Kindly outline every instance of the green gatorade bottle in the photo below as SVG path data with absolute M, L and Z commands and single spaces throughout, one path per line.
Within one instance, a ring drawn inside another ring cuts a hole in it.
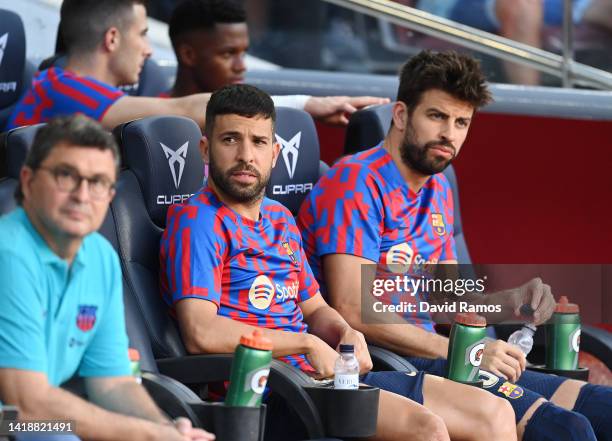
M 250 335 L 243 335 L 240 340 L 240 344 L 236 348 L 232 365 L 229 389 L 224 403 L 229 406 L 256 407 L 260 406 L 262 398 L 262 394 L 266 385 L 272 358 L 272 343 L 269 339 L 265 338 L 260 330 L 256 330 Z
M 581 328 L 579 310 L 578 304 L 569 303 L 567 296 L 562 296 L 557 304 L 555 311 L 551 318 L 546 325 L 546 367 L 550 369 L 569 370 L 574 370 L 578 368 L 578 360 Z
M 481 362 L 484 349 L 484 340 L 486 336 L 486 319 L 474 313 L 460 313 L 455 316 L 455 321 L 451 329 L 447 361 L 448 370 L 447 374 L 447 378 L 458 382 L 467 383 L 478 381 L 479 367 Z

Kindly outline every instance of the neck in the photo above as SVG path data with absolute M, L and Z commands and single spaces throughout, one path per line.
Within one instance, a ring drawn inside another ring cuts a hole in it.
M 416 193 L 423 187 L 430 177 L 429 175 L 425 175 L 408 166 L 402 159 L 400 149 L 403 139 L 403 134 L 398 132 L 393 127 L 383 142 L 383 148 L 388 151 L 400 172 L 400 174 L 406 182 L 409 188 Z
M 200 93 L 204 93 L 211 92 L 213 91 L 204 90 L 200 87 L 198 85 L 193 76 L 189 70 L 179 65 L 176 76 L 175 82 L 170 95 L 173 97 L 180 97 Z
M 24 202 L 24 206 L 23 207 L 30 221 L 36 230 L 41 236 L 45 242 L 54 253 L 71 265 L 82 243 L 82 238 L 78 238 L 50 230 L 44 223 L 41 218 L 37 215 L 35 211 Z
M 213 190 L 222 203 L 243 217 L 251 220 L 255 222 L 259 221 L 261 205 L 263 199 L 263 195 L 255 200 L 247 203 L 243 202 L 237 202 L 216 186 L 212 179 L 208 178 L 208 184 Z
M 99 55 L 93 54 L 81 55 L 83 54 L 76 54 L 69 57 L 65 69 L 75 73 L 80 76 L 88 76 L 96 79 L 97 80 L 115 87 L 119 86 L 117 79 L 112 74 L 105 63 L 101 59 Z

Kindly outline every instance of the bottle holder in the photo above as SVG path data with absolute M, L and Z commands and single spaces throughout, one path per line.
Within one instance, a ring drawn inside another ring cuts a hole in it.
M 320 414 L 326 435 L 343 438 L 350 438 L 369 437 L 375 435 L 376 430 L 380 390 L 376 387 L 362 386 L 357 389 L 335 389 L 331 386 L 308 386 L 304 388 L 311 398 Z
M 550 369 L 543 365 L 531 365 L 526 368 L 532 371 L 549 374 L 553 374 L 564 377 L 577 380 L 581 380 L 587 382 L 589 377 L 589 368 L 579 367 L 578 369 L 572 370 Z
M 484 382 L 483 380 L 479 380 L 471 382 L 465 381 L 451 380 L 458 383 L 471 386 L 482 389 L 484 384 Z
M 258 407 L 243 407 L 227 406 L 223 403 L 194 403 L 191 407 L 197 415 L 202 423 L 203 427 L 207 430 L 214 433 L 217 441 L 262 441 L 265 427 L 266 406 L 262 405 Z

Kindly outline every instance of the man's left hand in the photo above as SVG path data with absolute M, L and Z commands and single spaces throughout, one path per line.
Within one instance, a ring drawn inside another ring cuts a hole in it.
M 521 286 L 502 292 L 504 299 L 500 299 L 502 304 L 507 307 L 512 308 L 515 317 L 521 317 L 520 307 L 525 304 L 530 305 L 533 310 L 533 321 L 536 326 L 546 322 L 552 315 L 556 306 L 556 302 L 552 294 L 550 286 L 542 282 L 541 278 L 535 278 Z
M 348 124 L 348 117 L 358 109 L 371 105 L 377 105 L 389 103 L 390 99 L 368 96 L 351 97 L 345 96 L 330 96 L 328 97 L 310 97 L 306 102 L 304 109 L 307 112 L 314 118 L 329 124 L 340 125 L 344 125 Z
M 179 432 L 186 440 L 195 441 L 213 441 L 216 436 L 202 429 L 196 428 L 193 427 L 191 422 L 188 418 L 180 417 L 173 421 L 175 427 Z
M 351 328 L 347 328 L 342 335 L 338 346 L 335 350 L 339 351 L 339 344 L 350 344 L 354 346 L 356 357 L 359 363 L 360 370 L 360 374 L 364 374 L 370 371 L 373 367 L 373 363 L 368 350 L 364 335 L 362 333 Z

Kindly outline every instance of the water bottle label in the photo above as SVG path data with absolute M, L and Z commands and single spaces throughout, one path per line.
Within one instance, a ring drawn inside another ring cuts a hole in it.
M 359 385 L 358 374 L 336 374 L 334 380 L 334 388 L 339 389 L 358 389 Z
M 269 374 L 270 369 L 260 369 L 253 374 L 250 381 L 250 387 L 253 392 L 260 395 L 263 393 L 266 385 Z
M 569 350 L 578 353 L 579 351 L 580 340 L 581 330 L 580 328 L 577 328 L 574 332 L 570 334 L 570 346 Z

